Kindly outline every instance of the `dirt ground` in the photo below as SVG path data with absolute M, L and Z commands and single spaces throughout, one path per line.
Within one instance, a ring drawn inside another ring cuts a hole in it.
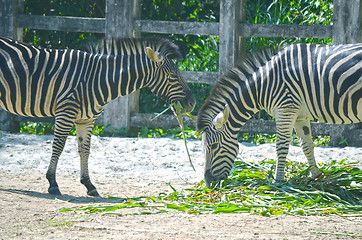
M 86 197 L 86 190 L 79 182 L 79 164 L 74 136 L 70 137 L 58 165 L 57 180 L 63 195 L 55 197 L 47 193 L 48 184 L 45 175 L 50 153 L 52 136 L 38 136 L 3 133 L 0 137 L 0 239 L 205 239 L 355 239 L 362 238 L 362 217 L 350 217 L 330 216 L 326 217 L 304 216 L 287 216 L 287 215 L 268 217 L 250 214 L 221 214 L 191 215 L 180 213 L 166 213 L 147 215 L 132 215 L 120 216 L 96 214 L 89 214 L 82 212 L 58 212 L 61 208 L 99 203 L 112 203 L 111 199 Z M 200 141 L 189 141 L 189 147 L 197 172 L 192 171 L 186 158 L 182 141 L 171 139 L 138 139 L 93 137 L 90 170 L 91 177 L 101 196 L 136 197 L 148 195 L 157 195 L 162 192 L 171 192 L 170 184 L 178 190 L 202 180 L 202 168 L 203 164 Z M 362 148 L 349 148 L 316 148 L 316 156 L 319 161 L 335 159 L 340 160 L 346 157 L 352 161 L 361 160 Z M 275 145 L 262 145 L 242 144 L 240 150 L 241 157 L 259 160 L 267 157 L 272 159 L 275 154 Z M 290 159 L 299 160 L 298 156 L 302 155 L 299 148 L 291 147 Z M 127 209 L 122 213 L 137 213 L 140 209 Z

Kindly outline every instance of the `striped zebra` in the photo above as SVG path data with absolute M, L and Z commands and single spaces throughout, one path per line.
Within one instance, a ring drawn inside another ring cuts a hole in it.
M 95 119 L 101 114 L 106 104 L 113 99 L 129 94 L 143 87 L 149 87 L 152 92 L 169 103 L 180 102 L 186 112 L 192 111 L 195 105 L 195 100 L 189 88 L 182 78 L 178 67 L 172 60 L 181 56 L 178 47 L 167 40 L 159 38 L 142 40 L 138 39 L 103 39 L 89 51 L 44 49 L 1 37 L 0 42 L 0 107 L 13 114 L 32 117 L 55 117 L 55 125 L 51 159 L 46 176 L 50 184 L 48 192 L 57 195 L 61 194 L 56 181 L 56 169 L 59 157 L 63 150 L 66 139 L 73 125 L 76 125 L 79 152 L 81 164 L 81 183 L 85 185 L 88 195 L 99 196 L 98 192 L 90 180 L 88 170 L 88 159 L 90 147 L 90 141 Z
M 270 50 L 264 50 L 245 60 L 240 65 L 230 69 L 217 83 L 199 112 L 197 122 L 198 131 L 203 133 L 202 137 L 204 146 L 205 162 L 204 175 L 206 184 L 210 187 L 215 182 L 228 176 L 238 152 L 238 145 L 237 136 L 241 126 L 257 112 L 262 109 L 276 119 L 277 135 L 276 149 L 278 161 L 274 181 L 283 181 L 285 164 L 293 127 L 299 137 L 303 151 L 311 167 L 312 177 L 317 177 L 319 173 L 314 156 L 314 148 L 311 136 L 310 120 L 338 124 L 358 123 L 362 121 L 362 44 L 328 46 L 304 44 L 298 44 L 289 46 L 277 52 Z

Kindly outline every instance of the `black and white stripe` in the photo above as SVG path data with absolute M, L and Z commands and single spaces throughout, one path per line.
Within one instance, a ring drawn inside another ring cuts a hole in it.
M 180 102 L 186 111 L 192 111 L 195 105 L 195 100 L 189 88 L 182 78 L 176 64 L 171 60 L 180 57 L 178 47 L 165 39 L 103 39 L 96 45 L 91 47 L 89 51 L 71 50 L 42 49 L 6 38 L 0 37 L 0 107 L 14 114 L 33 117 L 55 117 L 55 130 L 52 156 L 47 175 L 50 184 L 49 192 L 53 194 L 60 194 L 55 178 L 56 166 L 70 130 L 75 123 L 77 130 L 79 154 L 81 158 L 81 181 L 87 188 L 89 195 L 98 195 L 97 191 L 89 179 L 87 162 L 89 153 L 91 135 L 94 121 L 102 112 L 106 104 L 113 99 L 129 94 L 143 87 L 150 87 L 151 91 L 169 103 Z
M 362 121 L 362 44 L 328 46 L 304 44 L 298 44 L 289 46 L 277 52 L 269 50 L 264 50 L 245 60 L 238 66 L 231 68 L 227 74 L 218 81 L 209 97 L 200 110 L 197 123 L 198 131 L 203 132 L 203 139 L 206 156 L 205 175 L 206 183 L 210 186 L 211 182 L 219 180 L 227 176 L 230 171 L 238 150 L 237 135 L 241 126 L 257 112 L 262 109 L 276 118 L 277 134 L 277 151 L 278 161 L 275 180 L 282 181 L 284 177 L 285 160 L 287 155 L 293 127 L 300 138 L 301 145 L 310 165 L 313 166 L 311 172 L 314 177 L 319 174 L 315 161 L 311 136 L 310 120 L 339 124 L 358 123 Z M 221 152 L 228 152 L 222 155 Z

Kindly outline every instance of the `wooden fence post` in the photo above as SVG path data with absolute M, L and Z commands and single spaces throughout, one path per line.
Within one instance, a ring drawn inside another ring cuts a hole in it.
M 235 60 L 238 60 L 245 59 L 246 55 L 247 57 L 246 50 L 246 37 L 241 37 L 239 36 L 238 55 L 238 59 Z M 246 23 L 246 14 L 247 16 L 246 7 L 246 0 L 240 0 L 240 4 L 239 9 L 240 7 L 239 16 L 239 23 Z M 237 27 L 239 30 L 238 34 L 241 35 L 240 28 L 237 24 L 235 27 Z
M 239 37 L 240 35 L 238 29 L 239 29 L 238 25 L 240 21 L 240 12 L 241 0 L 220 0 L 220 9 L 219 32 L 219 37 L 220 41 L 219 46 L 219 76 L 223 75 L 226 71 L 237 63 L 239 55 L 238 51 L 239 49 Z
M 105 33 L 106 37 L 134 37 L 135 35 L 133 30 L 134 20 L 138 13 L 137 9 L 139 4 L 135 1 L 106 0 L 106 16 Z M 113 100 L 106 105 L 104 112 L 97 122 L 97 123 L 105 126 L 105 133 L 121 133 L 122 130 L 128 133 L 130 126 L 130 116 L 132 111 L 134 112 L 138 112 L 139 95 L 139 91 L 138 91 L 129 95 Z
M 361 0 L 347 0 L 349 1 L 341 0 L 334 0 L 333 3 L 334 7 L 333 18 L 333 44 L 338 44 L 357 43 L 362 41 L 362 33 L 361 29 L 362 21 L 362 11 Z
M 22 29 L 17 29 L 17 17 L 22 5 L 22 0 L 11 0 L 13 1 L 5 0 L 0 0 L 0 36 L 3 36 L 15 39 L 20 39 L 22 35 Z M 0 109 L 0 129 L 6 131 L 15 132 L 19 132 L 19 122 L 14 120 L 15 116 L 9 113 L 2 109 Z

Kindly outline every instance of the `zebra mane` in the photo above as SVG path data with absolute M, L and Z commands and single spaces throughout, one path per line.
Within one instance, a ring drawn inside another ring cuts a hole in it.
M 227 99 L 230 99 L 230 93 L 234 92 L 236 88 L 241 87 L 242 83 L 246 81 L 250 78 L 251 74 L 255 72 L 256 69 L 262 66 L 272 58 L 277 52 L 276 48 L 266 48 L 255 52 L 244 59 L 234 67 L 231 68 L 217 81 L 210 94 L 200 109 L 198 114 L 197 121 L 197 131 L 202 132 L 208 127 L 212 121 L 224 108 L 227 103 Z
M 140 54 L 145 52 L 146 47 L 150 47 L 154 50 L 162 54 L 170 59 L 179 59 L 183 58 L 177 45 L 166 39 L 162 38 L 103 38 L 96 44 L 88 46 L 88 51 L 95 53 L 114 55 Z

